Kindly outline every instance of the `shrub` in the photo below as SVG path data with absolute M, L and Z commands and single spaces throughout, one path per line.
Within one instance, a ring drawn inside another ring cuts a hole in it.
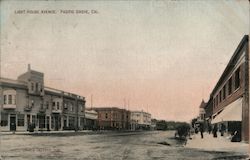
M 178 125 L 176 131 L 177 129 L 177 134 L 179 138 L 183 139 L 187 137 L 189 133 L 190 127 L 190 125 L 186 123 L 185 123 Z

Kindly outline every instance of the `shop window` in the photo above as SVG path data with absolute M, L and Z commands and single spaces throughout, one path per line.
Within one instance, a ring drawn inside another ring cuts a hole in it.
M 19 114 L 18 117 L 17 125 L 20 126 L 24 126 L 24 114 Z
M 32 115 L 32 123 L 35 124 L 36 127 L 36 115 Z
M 1 113 L 1 126 L 8 126 L 8 114 L 6 113 Z
M 235 73 L 235 90 L 239 88 L 240 86 L 240 68 L 238 68 Z

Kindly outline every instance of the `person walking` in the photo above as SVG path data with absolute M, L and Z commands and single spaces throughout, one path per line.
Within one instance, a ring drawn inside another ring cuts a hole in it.
M 208 124 L 208 133 L 210 134 L 212 130 L 211 124 Z
M 217 129 L 217 124 L 215 124 L 213 128 L 213 137 L 217 138 L 217 133 L 218 127 Z
M 203 139 L 203 135 L 204 129 L 202 122 L 199 126 L 200 133 L 201 135 L 202 140 Z
M 222 122 L 221 127 L 221 136 L 224 136 L 224 133 L 226 129 L 226 127 Z

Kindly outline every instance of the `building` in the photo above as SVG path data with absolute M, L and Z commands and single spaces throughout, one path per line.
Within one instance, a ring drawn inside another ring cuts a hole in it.
M 245 35 L 239 44 L 230 60 L 218 81 L 211 93 L 209 99 L 209 101 L 205 108 L 206 113 L 205 115 L 207 120 L 212 122 L 210 123 L 214 125 L 216 124 L 220 126 L 222 123 L 226 126 L 228 133 L 233 133 L 238 132 L 241 137 L 242 141 L 249 142 L 249 101 L 248 99 L 249 95 L 249 91 L 248 87 L 249 83 L 249 67 L 248 60 L 249 62 L 248 51 L 249 48 L 248 43 L 248 37 L 249 36 Z
M 151 128 L 151 114 L 143 111 L 132 111 L 131 114 L 131 129 L 134 130 L 143 129 L 147 130 Z
M 112 130 L 129 130 L 130 128 L 130 111 L 123 109 L 122 109 L 115 107 L 105 107 L 101 108 L 93 108 L 98 114 L 98 120 L 97 126 L 98 124 L 99 129 Z
M 199 114 L 198 121 L 203 122 L 205 121 L 205 106 L 208 104 L 204 102 L 204 101 L 203 99 L 199 107 Z
M 89 130 L 93 130 L 97 129 L 97 127 L 98 113 L 96 111 L 89 108 L 87 109 L 86 107 L 85 112 L 85 124 L 84 128 Z
M 84 124 L 85 98 L 78 95 L 47 87 L 44 86 L 44 74 L 40 72 L 32 70 L 29 64 L 27 72 L 21 75 L 15 80 L 3 78 L 0 79 L 0 97 L 2 100 L 0 106 L 1 131 L 26 131 L 32 128 L 36 130 L 52 130 L 75 129 L 83 129 Z

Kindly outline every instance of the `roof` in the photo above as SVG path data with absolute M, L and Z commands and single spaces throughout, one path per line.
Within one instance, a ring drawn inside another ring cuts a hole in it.
M 223 83 L 224 79 L 228 73 L 233 67 L 235 65 L 234 62 L 237 58 L 238 57 L 242 54 L 244 53 L 242 52 L 240 52 L 242 48 L 243 48 L 245 44 L 249 44 L 247 43 L 249 38 L 248 39 L 248 35 L 245 35 L 242 39 L 238 46 L 237 47 L 233 55 L 229 61 L 226 67 L 218 81 L 215 86 L 211 94 L 212 95 L 217 91 L 218 87 L 221 87 L 219 86 Z

